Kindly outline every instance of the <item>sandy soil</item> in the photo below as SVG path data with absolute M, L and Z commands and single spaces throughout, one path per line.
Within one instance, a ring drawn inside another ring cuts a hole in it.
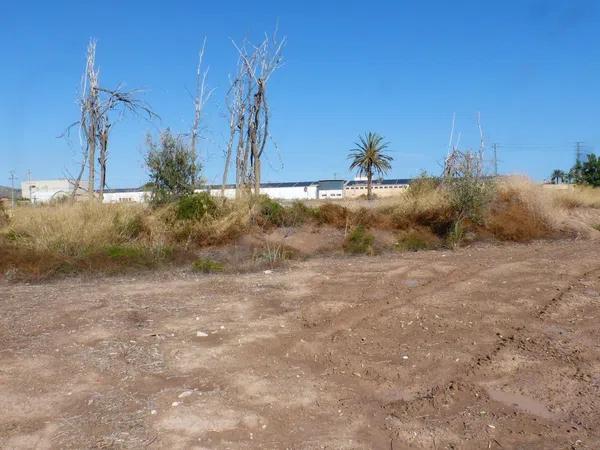
M 600 448 L 600 241 L 563 241 L 527 245 L 483 246 L 451 252 L 440 251 L 370 257 L 314 259 L 268 273 L 235 275 L 150 274 L 136 277 L 62 281 L 40 285 L 0 285 L 0 448 L 436 448 L 475 449 L 488 448 Z

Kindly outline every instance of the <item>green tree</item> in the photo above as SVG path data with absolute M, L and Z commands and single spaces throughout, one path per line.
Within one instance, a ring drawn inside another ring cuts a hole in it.
M 194 183 L 201 169 L 195 159 L 193 150 L 186 145 L 181 137 L 174 134 L 168 129 L 160 133 L 159 142 L 155 143 L 149 134 L 147 138 L 148 151 L 145 160 L 150 176 L 150 184 L 152 191 L 152 203 L 157 204 L 165 203 L 193 193 L 194 189 Z
M 364 136 L 359 136 L 359 142 L 355 143 L 356 147 L 350 151 L 348 157 L 351 161 L 350 170 L 358 169 L 358 176 L 367 176 L 367 198 L 371 200 L 372 182 L 373 174 L 375 173 L 381 176 L 385 175 L 391 168 L 392 157 L 384 153 L 389 144 L 383 141 L 383 137 L 373 132 L 369 132 Z
M 600 187 L 600 159 L 596 155 L 592 153 L 587 155 L 587 159 L 585 162 L 576 164 L 576 183 L 590 185 L 596 187 Z
M 565 172 L 559 169 L 555 169 L 552 173 L 550 179 L 552 184 L 559 184 L 564 182 L 566 177 L 566 176 Z

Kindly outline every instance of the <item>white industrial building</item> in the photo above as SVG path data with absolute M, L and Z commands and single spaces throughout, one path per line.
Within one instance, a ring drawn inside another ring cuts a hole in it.
M 25 181 L 21 183 L 21 195 L 23 199 L 28 199 L 33 203 L 43 203 L 69 196 L 73 193 L 74 187 L 73 183 L 67 179 L 53 179 L 49 180 L 35 180 Z M 81 181 L 80 186 L 87 186 L 87 181 Z M 78 195 L 82 195 L 84 192 L 80 187 Z
M 316 199 L 317 195 L 319 182 L 284 182 L 280 183 L 265 183 L 261 184 L 260 193 L 274 199 L 290 200 L 301 199 Z M 206 191 L 208 190 L 212 196 L 222 196 L 222 186 L 218 185 L 212 185 L 205 188 L 196 190 L 197 192 Z M 225 186 L 224 197 L 232 199 L 236 194 L 236 186 L 231 184 Z
M 361 179 L 351 181 L 339 180 L 327 180 L 296 182 L 266 183 L 261 184 L 260 193 L 274 199 L 285 200 L 338 199 L 359 197 L 366 194 L 366 181 Z M 22 182 L 22 197 L 28 199 L 33 203 L 42 203 L 47 202 L 71 195 L 73 190 L 73 183 L 66 179 L 57 180 L 41 180 Z M 142 203 L 148 202 L 151 197 L 151 192 L 143 188 L 135 188 L 131 189 L 104 189 L 103 203 L 125 203 L 129 202 Z M 385 197 L 397 194 L 403 191 L 408 187 L 410 180 L 406 179 L 396 179 L 392 180 L 373 180 L 373 193 L 377 196 Z M 207 192 L 216 197 L 223 195 L 221 185 L 209 185 L 198 189 L 195 192 Z M 226 185 L 224 192 L 225 198 L 235 198 L 235 185 Z M 86 192 L 80 188 L 77 197 L 85 197 Z M 82 181 L 81 186 L 86 186 L 87 183 Z
M 151 196 L 151 192 L 141 189 L 106 189 L 103 194 L 103 203 L 126 203 L 128 202 L 145 203 L 150 200 Z
M 411 181 L 410 179 L 384 179 L 380 180 L 372 180 L 372 194 L 378 197 L 388 197 L 400 194 L 407 189 Z M 367 181 L 363 179 L 357 179 L 346 182 L 344 188 L 344 197 L 349 198 L 354 198 L 364 196 L 367 194 Z
M 268 196 L 273 199 L 288 200 L 299 200 L 322 199 L 339 199 L 343 198 L 344 184 L 345 180 L 321 180 L 319 181 L 294 182 L 266 183 L 261 184 L 260 193 Z M 209 191 L 212 196 L 222 196 L 222 187 L 218 185 L 213 185 L 196 191 Z M 224 192 L 225 198 L 235 198 L 236 189 L 234 185 L 226 185 Z

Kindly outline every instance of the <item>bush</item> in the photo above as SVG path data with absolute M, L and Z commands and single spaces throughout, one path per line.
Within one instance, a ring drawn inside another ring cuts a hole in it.
M 200 172 L 200 168 L 196 161 L 194 151 L 186 145 L 181 136 L 175 135 L 168 129 L 160 133 L 159 143 L 155 143 L 149 134 L 147 138 L 148 152 L 145 159 L 146 165 L 150 174 L 150 181 L 148 185 L 152 190 L 152 203 L 156 205 L 167 203 L 184 195 L 193 193 L 195 183 Z
M 393 227 L 397 229 L 427 228 L 440 237 L 445 237 L 455 220 L 455 215 L 450 205 L 449 197 L 447 192 L 440 188 L 438 188 L 430 191 L 425 189 L 420 195 L 407 195 L 403 197 L 403 201 L 388 211 Z
M 149 267 L 154 265 L 154 259 L 152 254 L 144 248 L 126 245 L 111 245 L 106 248 L 105 252 L 107 256 L 116 261 L 121 265 L 132 265 L 145 266 Z
M 395 245 L 396 249 L 402 251 L 416 251 L 436 248 L 440 246 L 440 239 L 428 229 L 416 228 L 400 232 L 397 243 Z
M 493 197 L 494 187 L 492 181 L 480 179 L 472 177 L 462 177 L 448 180 L 446 187 L 449 196 L 450 206 L 455 216 L 455 220 L 460 221 L 467 219 L 472 222 L 478 224 L 482 223 L 487 208 Z
M 373 250 L 374 236 L 366 231 L 363 225 L 357 225 L 347 237 L 344 245 L 344 249 L 349 253 L 354 254 L 372 254 L 375 252 Z
M 425 195 L 429 194 L 437 189 L 440 185 L 440 179 L 429 175 L 425 171 L 420 174 L 420 176 L 410 182 L 407 192 L 407 196 L 414 198 L 419 198 Z
M 297 200 L 292 203 L 291 207 L 286 208 L 286 222 L 288 226 L 296 226 L 301 225 L 310 219 L 315 217 L 315 211 L 304 204 L 302 201 Z
M 331 203 L 326 203 L 319 206 L 315 213 L 315 217 L 319 224 L 326 224 L 334 226 L 338 228 L 344 228 L 347 224 L 349 214 L 347 209 L 340 205 Z
M 206 258 L 200 258 L 192 263 L 192 267 L 193 271 L 197 272 L 206 273 L 216 273 L 221 272 L 225 269 L 222 263 Z
M 506 187 L 498 192 L 490 208 L 486 222 L 486 228 L 498 239 L 512 241 L 526 241 L 551 236 L 553 232 L 551 220 L 543 208 L 543 199 L 538 197 L 535 192 L 527 193 L 525 187 L 518 188 Z
M 287 261 L 296 257 L 297 257 L 298 253 L 295 249 L 284 245 L 278 242 L 272 242 L 266 241 L 264 245 L 254 250 L 253 255 L 254 263 L 259 267 L 265 266 L 273 269 L 283 264 Z
M 183 196 L 177 202 L 175 211 L 177 220 L 201 220 L 208 216 L 214 216 L 217 211 L 217 206 L 211 195 L 205 192 L 197 193 L 196 194 Z
M 9 221 L 9 217 L 3 202 L 1 200 L 0 202 L 0 227 L 3 227 L 7 225 Z
M 285 209 L 281 204 L 265 195 L 260 196 L 258 201 L 259 215 L 263 222 L 267 224 L 278 226 L 284 226 L 286 223 L 286 213 Z

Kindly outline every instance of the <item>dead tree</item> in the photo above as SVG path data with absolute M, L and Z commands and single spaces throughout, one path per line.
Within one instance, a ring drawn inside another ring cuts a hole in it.
M 261 166 L 261 159 L 264 152 L 269 135 L 269 111 L 267 99 L 267 88 L 270 77 L 282 64 L 282 51 L 286 41 L 284 37 L 279 40 L 275 34 L 267 37 L 257 46 L 244 42 L 240 45 L 233 43 L 239 54 L 241 62 L 241 67 L 237 81 L 243 90 L 240 96 L 243 104 L 242 118 L 238 116 L 238 146 L 236 158 L 236 183 L 237 191 L 251 184 L 255 194 L 260 194 Z
M 125 112 L 145 115 L 150 119 L 157 116 L 145 103 L 138 98 L 140 91 L 136 90 L 126 91 L 120 86 L 115 89 L 102 88 L 99 83 L 98 70 L 95 63 L 96 43 L 92 38 L 88 46 L 85 71 L 82 80 L 82 88 L 80 100 L 80 120 L 71 125 L 67 130 L 76 125 L 79 125 L 83 155 L 81 166 L 76 180 L 72 182 L 73 186 L 72 199 L 80 189 L 81 180 L 85 171 L 86 163 L 88 170 L 88 182 L 87 193 L 89 198 L 95 198 L 96 153 L 98 149 L 98 161 L 100 172 L 99 197 L 102 201 L 104 189 L 106 185 L 106 175 L 108 156 L 108 148 L 110 133 L 115 122 L 121 119 Z M 116 113 L 118 117 L 112 117 Z
M 98 87 L 99 99 L 97 134 L 97 140 L 99 148 L 99 156 L 98 160 L 100 172 L 99 193 L 99 198 L 102 202 L 104 190 L 106 186 L 106 178 L 108 155 L 108 146 L 110 133 L 114 124 L 122 119 L 126 113 L 143 116 L 149 120 L 158 117 L 145 102 L 140 99 L 140 90 L 124 90 L 121 85 L 115 89 L 109 89 Z
M 96 41 L 92 39 L 88 45 L 87 51 L 86 66 L 82 81 L 82 89 L 80 101 L 80 119 L 79 124 L 85 140 L 85 148 L 84 152 L 86 155 L 82 164 L 88 163 L 88 197 L 94 198 L 95 174 L 95 159 L 98 125 L 99 108 L 98 99 L 98 71 L 95 66 Z M 83 173 L 83 165 L 75 184 L 72 196 L 74 197 L 78 191 Z
M 240 120 L 243 120 L 243 109 L 244 103 L 242 99 L 243 91 L 243 87 L 241 83 L 240 72 L 241 65 L 238 63 L 238 73 L 231 83 L 230 88 L 226 96 L 226 101 L 229 117 L 229 136 L 225 153 L 225 161 L 222 180 L 221 191 L 221 197 L 225 197 L 225 190 L 228 179 L 235 137 L 239 130 L 243 130 L 243 122 L 240 127 Z
M 478 151 L 468 150 L 461 151 L 459 147 L 460 145 L 460 132 L 455 143 L 453 140 L 455 123 L 455 114 L 453 117 L 447 156 L 444 162 L 444 167 L 442 177 L 445 181 L 458 178 L 472 178 L 476 180 L 482 179 L 485 175 L 484 155 L 485 147 L 484 136 L 481 121 L 479 112 L 477 118 L 477 123 L 480 136 L 480 143 Z
M 197 143 L 199 136 L 202 113 L 205 105 L 215 89 L 206 90 L 206 80 L 208 75 L 209 69 L 203 70 L 203 64 L 206 42 L 206 38 L 205 38 L 199 54 L 199 60 L 196 72 L 196 91 L 194 99 L 194 119 L 191 131 L 191 140 L 190 144 L 195 160 L 197 159 Z M 195 186 L 196 180 L 194 177 L 193 183 Z

